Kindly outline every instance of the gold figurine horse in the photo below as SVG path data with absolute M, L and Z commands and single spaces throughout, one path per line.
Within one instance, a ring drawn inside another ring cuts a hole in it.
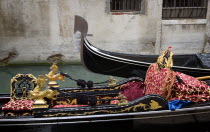
M 49 99 L 53 99 L 54 96 L 58 94 L 58 92 L 50 89 L 47 89 L 43 91 L 41 90 L 44 88 L 46 81 L 47 80 L 45 76 L 41 75 L 40 74 L 37 80 L 38 85 L 34 88 L 34 90 L 29 92 L 29 96 L 30 98 L 35 100 L 34 104 L 34 108 L 48 108 L 49 104 L 48 106 L 47 103 L 44 99 L 45 97 Z
M 49 80 L 48 86 L 51 87 L 59 87 L 58 83 L 55 81 L 58 80 L 64 81 L 65 77 L 64 76 L 59 74 L 58 72 L 57 74 L 58 69 L 58 65 L 57 67 L 56 63 L 52 63 L 54 64 L 50 67 L 51 71 L 47 74 L 45 75 Z

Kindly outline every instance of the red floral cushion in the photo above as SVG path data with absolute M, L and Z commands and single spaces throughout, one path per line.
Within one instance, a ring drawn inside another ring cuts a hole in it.
M 73 107 L 80 107 L 89 106 L 87 105 L 56 105 L 52 108 L 60 108 Z
M 176 76 L 183 80 L 183 83 L 178 83 L 180 82 L 176 81 L 175 82 L 172 89 L 171 98 L 170 100 L 176 100 L 174 99 L 181 100 L 191 100 L 193 102 L 197 102 L 199 103 L 204 102 L 210 100 L 210 86 L 208 86 L 205 82 L 197 80 L 197 79 L 193 77 L 179 72 L 175 72 Z
M 148 69 L 146 76 L 145 82 L 146 86 L 146 90 L 145 94 L 157 94 L 161 95 L 167 99 L 168 101 L 175 100 L 189 100 L 193 102 L 201 103 L 210 100 L 210 86 L 208 86 L 205 82 L 197 80 L 197 79 L 193 77 L 179 72 L 175 72 L 167 68 L 163 68 L 160 70 L 158 70 L 158 66 L 156 63 L 151 65 Z M 177 81 L 176 76 L 179 80 L 183 80 L 181 81 Z
M 18 110 L 16 111 L 21 110 L 32 110 L 32 109 L 34 102 L 35 101 L 29 100 L 11 100 L 1 108 L 3 109 L 1 110 L 16 110 L 14 111 Z
M 148 68 L 145 81 L 146 88 L 145 95 L 150 94 L 156 94 L 161 95 L 167 99 L 171 98 L 170 97 L 171 91 L 171 89 L 175 80 L 175 73 L 168 68 L 163 68 L 160 70 L 158 70 L 158 64 L 156 63 L 152 64 L 150 64 L 152 65 Z
M 110 104 L 118 104 L 119 102 L 119 100 L 114 100 L 110 101 Z M 118 99 L 118 96 L 117 96 L 115 97 L 114 98 L 114 99 Z

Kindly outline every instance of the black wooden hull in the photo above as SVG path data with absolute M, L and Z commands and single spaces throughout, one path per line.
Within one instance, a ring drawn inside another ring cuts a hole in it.
M 166 110 L 167 104 L 166 100 L 160 96 L 156 95 L 146 95 L 135 100 L 131 101 L 126 105 L 121 106 L 113 105 L 105 105 L 65 108 L 60 108 L 40 109 L 34 110 L 34 114 L 31 116 L 4 116 L 0 115 L 0 128 L 4 128 L 8 130 L 23 131 L 43 131 L 43 130 L 56 132 L 57 131 L 61 132 L 61 130 L 65 131 L 66 129 L 77 130 L 86 130 L 87 128 L 92 129 L 105 130 L 109 128 L 109 130 L 128 130 L 126 131 L 135 130 L 142 130 L 144 128 L 152 131 L 156 130 L 155 126 L 159 128 L 164 131 L 166 126 L 182 126 L 188 124 L 198 124 L 196 125 L 204 124 L 210 122 L 210 109 L 209 102 L 202 104 L 193 104 L 187 108 L 179 109 L 175 111 Z M 164 106 L 164 107 L 152 110 L 150 108 L 152 107 L 145 107 L 148 110 L 144 110 L 144 105 L 141 104 L 151 104 L 152 100 L 158 102 L 160 106 Z M 0 105 L 5 104 L 10 99 L 8 94 L 0 94 Z M 64 88 L 60 90 L 66 91 L 70 91 L 69 93 L 78 91 L 77 94 L 80 92 L 84 92 L 85 89 L 76 88 L 74 89 Z M 107 87 L 99 86 L 94 88 L 94 91 L 101 89 L 105 90 L 113 90 L 113 86 Z M 135 80 L 142 80 L 139 78 L 129 78 L 125 82 Z M 120 82 L 116 85 L 121 85 L 125 83 L 124 82 Z M 144 126 L 151 126 L 147 128 Z M 152 125 L 155 128 L 151 128 Z M 106 127 L 103 129 L 101 128 Z
M 182 131 L 190 130 L 199 130 L 199 127 L 205 128 L 205 125 L 202 124 L 208 124 L 210 121 L 210 108 L 209 104 L 205 104 L 204 106 L 200 106 L 188 108 L 179 109 L 175 111 L 165 110 L 146 111 L 136 112 L 117 113 L 109 114 L 103 114 L 81 115 L 68 116 L 48 117 L 21 116 L 17 117 L 9 116 L 0 116 L 0 127 L 8 130 L 19 131 L 43 131 L 43 130 L 55 132 L 60 131 L 58 132 L 65 131 L 68 129 L 78 131 L 83 130 L 98 130 L 102 131 L 107 130 L 115 131 L 113 130 L 127 131 L 136 130 L 149 131 L 160 130 L 164 131 L 167 130 L 173 131 L 177 130 Z M 53 113 L 53 109 L 49 109 L 42 113 L 38 113 L 38 115 L 51 114 Z M 65 109 L 56 109 L 65 112 Z M 209 130 L 207 127 L 205 130 Z M 188 125 L 188 127 L 185 126 Z
M 0 119 L 0 128 L 9 128 L 7 129 L 15 128 L 16 131 L 19 128 L 27 128 L 30 130 L 35 129 L 33 130 L 40 129 L 40 126 L 44 126 L 43 128 L 47 126 L 66 127 L 66 124 L 69 128 L 76 129 L 83 129 L 79 127 L 85 126 L 85 127 L 89 126 L 96 127 L 96 126 L 101 124 L 102 126 L 105 125 L 106 127 L 110 127 L 112 128 L 116 126 L 122 126 L 118 129 L 126 130 L 128 127 L 132 127 L 128 129 L 142 129 L 140 128 L 146 125 L 153 126 L 163 126 L 163 131 L 165 126 L 172 126 L 190 124 L 192 128 L 193 126 L 192 125 L 198 125 L 208 123 L 210 122 L 210 116 L 209 118 L 210 111 L 210 107 L 208 106 L 204 106 L 206 107 L 189 108 L 181 109 L 174 111 L 167 110 L 157 111 L 140 112 L 126 113 L 113 114 L 91 115 L 80 116 L 58 117 L 49 117 L 41 118 L 25 117 L 13 119 Z M 124 121 L 124 125 L 127 124 L 126 126 L 121 125 Z M 104 124 L 109 124 L 112 126 L 107 126 Z M 123 126 L 125 128 L 120 128 Z
M 110 52 L 99 49 L 90 44 L 86 38 L 84 38 L 84 40 L 82 44 L 81 53 L 81 59 L 84 66 L 85 67 L 90 71 L 101 74 L 117 76 L 122 77 L 130 77 L 137 76 L 143 78 L 144 78 L 147 70 L 151 63 L 155 63 L 158 57 L 157 55 L 142 55 L 126 54 Z M 210 72 L 210 70 L 207 66 L 209 65 L 204 65 L 198 57 L 199 56 L 195 54 L 192 54 L 188 55 L 173 55 L 174 65 L 171 70 L 182 72 L 189 75 L 196 77 L 203 76 L 208 76 Z

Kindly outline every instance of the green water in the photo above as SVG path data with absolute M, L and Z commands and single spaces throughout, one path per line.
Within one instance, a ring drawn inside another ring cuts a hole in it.
M 43 75 L 47 74 L 50 70 L 49 68 L 50 66 L 43 65 L 43 66 L 22 66 L 17 65 L 19 66 L 4 66 L 0 67 L 0 93 L 9 93 L 10 89 L 10 81 L 12 77 L 19 73 L 22 74 L 32 74 L 37 77 L 39 76 L 37 75 Z M 85 81 L 91 80 L 94 82 L 101 82 L 106 80 L 110 77 L 108 75 L 104 75 L 93 73 L 87 70 L 81 65 L 58 65 L 59 67 L 59 71 L 66 73 L 72 77 L 76 79 L 82 79 L 87 80 Z M 66 77 L 65 81 L 56 81 L 59 83 L 60 87 L 72 87 L 76 86 L 76 83 L 73 81 L 67 78 Z M 117 77 L 113 77 L 119 81 L 125 79 L 123 78 Z

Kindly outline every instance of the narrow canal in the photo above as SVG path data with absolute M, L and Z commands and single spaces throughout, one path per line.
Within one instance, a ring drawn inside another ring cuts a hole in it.
M 1 66 L 0 69 L 0 93 L 9 93 L 10 89 L 10 81 L 12 77 L 19 73 L 24 74 L 32 74 L 37 77 L 39 76 L 37 75 L 44 75 L 46 74 L 51 70 L 49 69 L 51 65 L 49 64 L 50 65 L 45 65 L 27 66 L 20 65 L 12 66 Z M 109 79 L 109 75 L 104 75 L 93 73 L 87 70 L 81 65 L 58 65 L 60 71 L 67 74 L 76 79 L 83 79 L 87 81 L 91 80 L 94 82 L 101 82 Z M 67 78 L 66 77 L 65 81 L 58 81 L 60 87 L 75 87 L 77 86 L 75 82 Z M 119 81 L 124 79 L 123 78 L 117 77 L 113 77 Z

